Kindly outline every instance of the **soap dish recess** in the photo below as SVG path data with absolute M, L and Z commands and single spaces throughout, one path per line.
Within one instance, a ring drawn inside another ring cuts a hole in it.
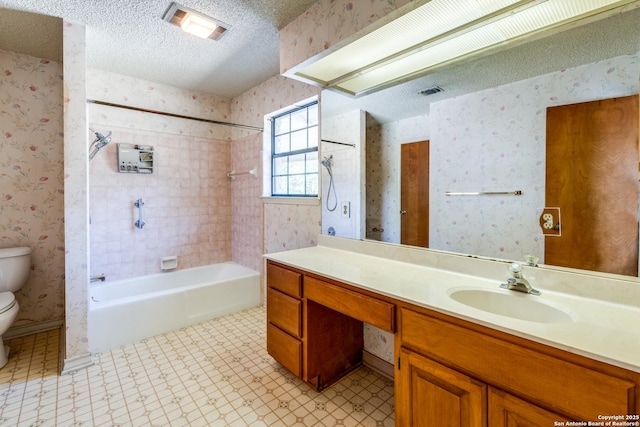
M 176 269 L 178 264 L 177 257 L 178 256 L 169 256 L 167 257 L 162 257 L 161 259 L 160 266 L 161 270 L 165 271 L 170 270 Z

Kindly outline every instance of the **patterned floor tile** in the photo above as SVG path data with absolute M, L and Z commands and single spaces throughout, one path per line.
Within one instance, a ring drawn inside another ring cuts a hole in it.
M 11 348 L 8 364 L 0 370 L 0 426 L 113 427 L 118 426 L 209 427 L 216 426 L 261 427 L 358 426 L 389 427 L 394 425 L 393 382 L 366 368 L 360 368 L 319 394 L 277 363 L 266 353 L 265 308 L 259 307 L 153 337 L 94 356 L 95 365 L 68 375 L 58 376 L 60 329 L 6 341 Z

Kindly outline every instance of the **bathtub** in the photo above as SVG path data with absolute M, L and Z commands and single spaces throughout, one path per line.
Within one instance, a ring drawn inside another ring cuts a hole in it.
M 170 331 L 260 305 L 260 273 L 235 263 L 222 263 L 135 278 L 89 285 L 88 335 L 90 351 L 95 353 L 104 351 Z

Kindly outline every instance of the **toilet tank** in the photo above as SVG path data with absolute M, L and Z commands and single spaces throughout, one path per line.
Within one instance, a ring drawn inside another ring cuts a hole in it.
M 30 255 L 32 251 L 30 247 L 16 247 L 14 248 L 0 248 L 0 292 L 8 291 L 15 292 L 23 286 L 28 277 L 30 269 Z

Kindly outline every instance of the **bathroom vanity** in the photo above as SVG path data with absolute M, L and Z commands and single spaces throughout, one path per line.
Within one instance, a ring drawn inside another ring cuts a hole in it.
M 269 353 L 296 376 L 320 390 L 361 364 L 363 347 L 362 321 L 395 334 L 395 390 L 396 426 L 420 425 L 427 420 L 440 420 L 437 425 L 496 426 L 544 426 L 567 425 L 567 421 L 602 422 L 610 421 L 639 423 L 640 402 L 640 307 L 587 296 L 601 286 L 611 286 L 609 294 L 618 290 L 624 294 L 623 298 L 638 301 L 634 283 L 627 285 L 603 278 L 593 281 L 576 273 L 527 268 L 524 272 L 543 293 L 539 296 L 499 289 L 500 281 L 506 281 L 508 264 L 369 242 L 350 241 L 322 236 L 317 247 L 267 255 L 267 345 Z M 568 293 L 573 273 L 573 280 L 582 279 L 583 288 L 575 294 Z M 473 276 L 468 270 L 480 272 Z

